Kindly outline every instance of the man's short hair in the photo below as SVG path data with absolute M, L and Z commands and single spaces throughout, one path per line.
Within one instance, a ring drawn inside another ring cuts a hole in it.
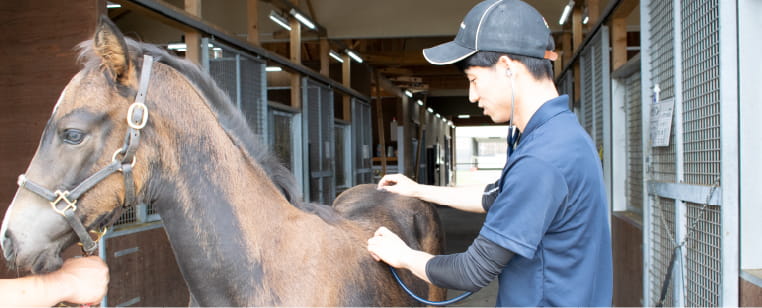
M 545 79 L 553 80 L 553 68 L 550 60 L 532 57 L 499 52 L 487 51 L 478 51 L 472 55 L 454 64 L 462 71 L 464 71 L 470 67 L 474 66 L 485 67 L 491 67 L 496 64 L 501 56 L 506 56 L 509 58 L 525 65 L 527 69 L 537 81 Z

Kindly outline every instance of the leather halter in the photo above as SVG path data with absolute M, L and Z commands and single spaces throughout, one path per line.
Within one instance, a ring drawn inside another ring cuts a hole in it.
M 59 191 L 61 190 L 52 191 L 26 178 L 24 174 L 20 175 L 18 181 L 19 187 L 26 189 L 48 200 L 53 210 L 64 217 L 79 238 L 83 252 L 87 255 L 91 255 L 97 247 L 97 242 L 106 233 L 106 228 L 114 223 L 121 215 L 122 209 L 135 204 L 136 198 L 135 185 L 132 171 L 135 164 L 135 155 L 140 138 L 140 131 L 147 124 L 148 116 L 148 110 L 145 104 L 146 94 L 150 79 L 153 57 L 149 55 L 144 55 L 139 87 L 134 103 L 129 107 L 127 114 L 127 123 L 129 127 L 123 146 L 114 152 L 111 163 L 84 180 L 72 190 Z M 98 234 L 98 238 L 94 241 L 90 236 L 86 228 L 77 216 L 77 200 L 85 193 L 106 178 L 117 171 L 123 173 L 125 192 L 125 199 L 123 205 L 113 214 L 111 219 Z

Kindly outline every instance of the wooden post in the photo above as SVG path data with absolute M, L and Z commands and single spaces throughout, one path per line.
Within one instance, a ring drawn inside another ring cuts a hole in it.
M 320 74 L 329 77 L 330 75 L 330 57 L 329 59 L 330 46 L 329 42 L 327 38 L 320 38 Z
M 259 14 L 258 4 L 259 0 L 247 0 L 247 41 L 252 44 L 256 46 L 261 46 L 260 42 L 258 26 L 258 12 Z
M 351 88 L 351 60 L 348 55 L 344 54 L 342 57 L 344 61 L 342 65 L 342 85 L 348 88 Z M 346 121 L 350 121 L 351 119 L 350 110 L 350 99 L 349 95 L 343 95 L 343 110 L 342 119 Z
M 574 49 L 573 50 L 572 39 L 572 34 L 568 32 L 564 32 L 561 36 L 562 48 L 562 60 L 563 66 L 567 66 L 570 61 L 573 55 Z
M 573 46 L 573 51 L 576 52 L 578 51 L 582 42 L 583 37 L 582 20 L 582 11 L 579 5 L 575 5 L 572 12 L 572 24 Z
M 193 63 L 200 64 L 201 54 L 200 48 L 201 42 L 201 36 L 199 32 L 195 31 L 189 31 L 184 33 L 186 47 L 185 58 Z M 185 0 L 185 11 L 192 15 L 201 18 L 201 0 Z
M 600 16 L 600 1 L 598 0 L 586 0 L 586 5 L 588 12 L 588 21 L 587 26 L 590 27 L 594 26 L 599 20 Z
M 420 162 L 422 154 L 423 149 L 425 148 L 425 144 L 423 144 L 423 140 L 424 128 L 426 124 L 426 117 L 427 99 L 426 95 L 423 100 L 423 106 L 414 107 L 420 109 L 419 114 L 419 119 L 418 142 L 418 147 L 416 150 L 416 154 L 415 162 L 413 167 L 415 171 L 413 179 L 417 182 L 419 182 L 419 178 Z M 416 102 L 412 102 L 416 104 Z
M 381 176 L 386 175 L 387 163 L 386 147 L 385 140 L 384 129 L 386 125 L 383 120 L 383 112 L 381 91 L 380 80 L 380 72 L 374 70 L 374 76 L 376 87 L 376 111 L 377 115 L 378 135 L 379 143 L 382 147 L 381 154 Z
M 294 63 L 301 64 L 301 25 L 297 20 L 292 18 L 290 22 L 291 29 L 290 34 L 290 60 Z M 301 99 L 301 75 L 298 73 L 291 73 L 291 106 L 295 108 L 301 108 L 302 104 Z
M 611 20 L 611 31 L 612 57 L 611 66 L 612 64 L 612 72 L 627 62 L 627 38 L 626 19 L 623 17 L 616 17 Z

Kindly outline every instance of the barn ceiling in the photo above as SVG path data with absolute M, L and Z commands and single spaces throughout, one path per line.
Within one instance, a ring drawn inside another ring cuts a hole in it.
M 469 9 L 480 1 L 474 0 L 259 0 L 258 5 L 258 31 L 263 47 L 287 57 L 289 33 L 268 18 L 272 11 L 286 15 L 289 8 L 294 7 L 307 15 L 325 30 L 323 35 L 330 40 L 332 49 L 349 47 L 359 52 L 367 64 L 401 87 L 425 92 L 427 97 L 447 97 L 447 101 L 466 101 L 468 83 L 463 75 L 452 66 L 436 66 L 428 64 L 422 56 L 421 50 L 452 39 L 456 33 L 460 22 Z M 202 19 L 236 36 L 245 38 L 247 34 L 247 0 L 202 0 Z M 183 33 L 168 28 L 124 9 L 110 11 L 111 16 L 123 30 L 132 29 L 145 41 L 158 44 L 163 44 L 180 41 Z M 559 25 L 558 20 L 568 0 L 524 0 L 539 10 L 555 35 L 571 31 L 570 22 L 563 26 Z M 302 28 L 302 58 L 304 62 L 317 61 L 319 57 L 319 33 Z M 462 108 L 450 106 L 452 113 L 481 114 L 473 104 L 464 104 Z M 607 7 L 609 0 L 577 0 L 577 5 L 586 6 L 589 1 L 598 1 L 599 15 Z M 628 29 L 639 30 L 638 9 L 628 18 Z M 185 0 L 156 0 L 180 8 L 184 7 Z

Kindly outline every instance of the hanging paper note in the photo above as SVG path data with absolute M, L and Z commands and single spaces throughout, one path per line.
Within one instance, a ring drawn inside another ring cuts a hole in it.
M 650 121 L 650 138 L 652 147 L 660 147 L 669 146 L 669 142 L 671 131 L 672 122 L 674 107 L 674 98 L 670 98 L 656 103 L 651 104 Z

